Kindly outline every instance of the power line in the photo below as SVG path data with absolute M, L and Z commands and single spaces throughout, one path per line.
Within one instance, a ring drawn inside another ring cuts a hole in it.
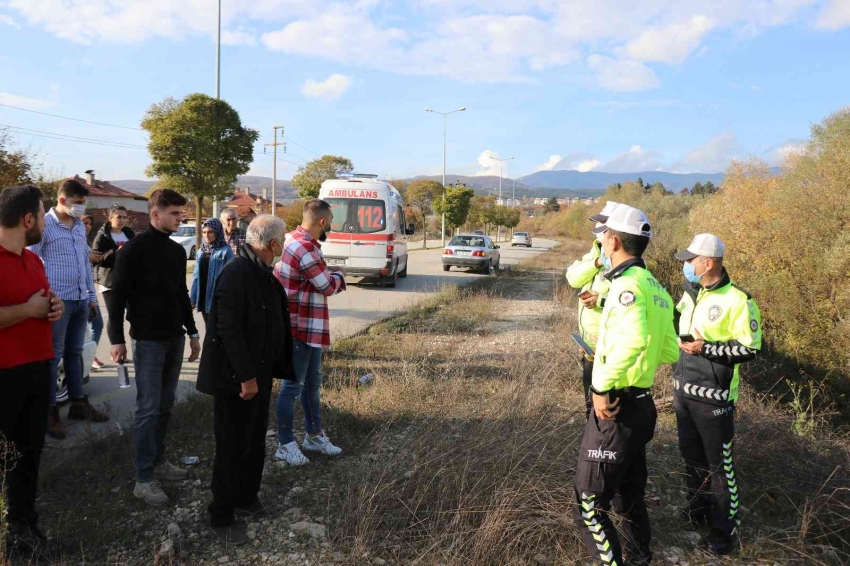
M 104 123 L 82 119 L 74 118 L 28 109 L 6 104 L 0 103 L 0 106 L 27 112 L 68 120 L 96 125 L 133 130 L 144 131 L 142 128 L 125 126 L 112 124 Z
M 14 133 L 57 140 L 78 142 L 104 146 L 125 148 L 138 149 L 147 149 L 145 146 L 121 142 L 80 137 L 57 133 L 29 129 L 10 125 L 0 124 L 0 128 L 7 128 Z
M 277 158 L 278 162 L 279 161 L 288 163 L 297 167 L 301 167 L 302 165 L 298 163 L 287 160 L 280 157 Z M 274 156 L 268 153 L 260 153 L 258 152 L 254 154 L 257 155 L 262 155 L 267 156 L 273 159 L 274 159 Z
M 321 157 L 320 153 L 315 152 L 295 141 L 285 136 L 280 136 L 284 139 L 294 144 L 319 157 Z

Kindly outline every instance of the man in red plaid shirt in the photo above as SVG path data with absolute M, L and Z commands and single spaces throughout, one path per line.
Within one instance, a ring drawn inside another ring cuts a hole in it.
M 306 434 L 301 448 L 331 456 L 337 456 L 343 451 L 334 445 L 324 433 L 321 421 L 320 390 L 322 381 L 321 366 L 322 350 L 330 347 L 328 297 L 346 289 L 344 270 L 337 268 L 329 268 L 324 261 L 320 242 L 325 241 L 330 230 L 333 216 L 329 203 L 315 198 L 305 204 L 302 224 L 287 235 L 282 258 L 273 271 L 288 296 L 293 338 L 293 362 L 297 381 L 284 380 L 276 406 L 279 445 L 274 457 L 292 466 L 304 465 L 309 462 L 297 444 L 293 431 L 295 404 L 300 395 L 305 418 Z

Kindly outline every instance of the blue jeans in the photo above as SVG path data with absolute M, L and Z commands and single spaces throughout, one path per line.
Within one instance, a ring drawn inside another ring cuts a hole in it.
M 300 396 L 305 418 L 305 426 L 307 433 L 315 435 L 322 432 L 320 393 L 322 381 L 321 367 L 322 355 L 322 348 L 310 346 L 300 340 L 293 340 L 293 363 L 297 381 L 284 380 L 276 405 L 276 413 L 278 424 L 278 436 L 280 444 L 287 444 L 295 440 L 293 430 L 295 406 L 297 400 Z
M 99 345 L 100 340 L 104 327 L 104 321 L 99 303 L 96 309 L 96 317 L 91 323 L 92 340 L 95 342 L 96 346 Z
M 176 393 L 183 361 L 185 336 L 180 336 L 175 338 L 164 340 L 132 340 L 132 348 L 137 390 L 137 407 L 134 426 L 136 481 L 142 483 L 154 481 L 154 466 L 164 461 L 165 439 L 172 409 L 176 400 Z
M 84 370 L 82 357 L 86 334 L 89 313 L 88 300 L 70 300 L 64 301 L 65 309 L 62 317 L 52 325 L 52 341 L 54 357 L 50 364 L 51 371 L 50 400 L 51 406 L 55 405 L 58 373 L 58 368 L 60 361 L 64 361 L 65 380 L 70 400 L 83 398 L 82 383 Z

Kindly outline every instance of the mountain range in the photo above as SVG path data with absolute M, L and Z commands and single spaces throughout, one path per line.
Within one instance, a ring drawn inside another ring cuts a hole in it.
M 502 194 L 507 199 L 513 194 L 517 197 L 580 197 L 597 196 L 611 184 L 623 183 L 641 178 L 646 184 L 661 182 L 669 190 L 677 192 L 683 188 L 693 186 L 696 182 L 705 183 L 709 181 L 718 186 L 722 184 L 725 173 L 690 173 L 686 174 L 652 171 L 628 173 L 584 172 L 573 170 L 547 171 L 538 172 L 515 179 L 501 178 Z M 475 176 L 446 174 L 446 184 L 462 183 L 472 188 L 480 195 L 499 195 L 499 176 Z M 255 194 L 262 195 L 264 190 L 271 191 L 272 178 L 259 176 L 239 176 L 235 187 L 249 190 Z M 145 180 L 115 180 L 112 184 L 138 194 L 145 194 L 156 182 Z M 277 196 L 278 200 L 298 198 L 297 191 L 291 186 L 291 181 L 277 179 Z M 432 176 L 418 176 L 402 180 L 407 181 L 426 179 L 442 182 L 442 175 Z

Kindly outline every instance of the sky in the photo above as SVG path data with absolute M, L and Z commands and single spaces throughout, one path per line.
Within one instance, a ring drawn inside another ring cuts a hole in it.
M 759 157 L 774 165 L 805 142 L 811 126 L 850 102 L 850 0 L 426 0 L 396 1 L 222 0 L 221 94 L 261 136 L 250 174 L 271 176 L 273 160 L 261 145 L 272 141 L 272 126 L 284 126 L 286 150 L 279 148 L 277 178 L 290 179 L 300 165 L 324 153 L 351 157 L 357 171 L 398 178 L 442 173 L 443 117 L 425 110 L 468 109 L 446 117 L 448 174 L 499 175 L 498 157 L 504 159 L 503 176 L 516 178 L 538 170 L 720 172 L 735 158 Z M 148 158 L 145 132 L 137 128 L 150 104 L 198 92 L 214 95 L 217 0 L 0 0 L 0 128 L 7 127 L 17 145 L 33 152 L 50 175 L 71 175 L 93 168 L 101 179 L 144 179 Z

